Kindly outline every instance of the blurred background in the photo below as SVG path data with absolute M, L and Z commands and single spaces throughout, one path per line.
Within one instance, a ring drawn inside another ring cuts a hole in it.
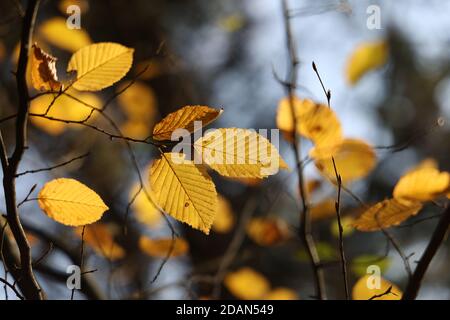
M 84 270 L 97 270 L 84 276 L 89 279 L 88 292 L 76 291 L 75 299 L 100 297 L 118 299 L 245 298 L 226 275 L 247 266 L 262 275 L 271 288 L 283 288 L 286 296 L 309 300 L 314 292 L 311 269 L 303 246 L 294 233 L 298 223 L 299 204 L 296 172 L 282 172 L 263 181 L 226 179 L 211 173 L 222 200 L 218 220 L 209 236 L 169 219 L 188 244 L 187 252 L 166 262 L 156 280 L 152 282 L 164 259 L 164 254 L 142 249 L 139 239 L 143 236 L 155 239 L 170 238 L 171 230 L 153 207 L 140 196 L 126 211 L 139 179 L 126 144 L 79 126 L 57 125 L 31 119 L 28 146 L 20 171 L 52 166 L 89 152 L 87 156 L 55 170 L 20 177 L 17 185 L 19 202 L 35 183 L 40 189 L 44 183 L 56 177 L 74 177 L 97 191 L 111 209 L 101 220 L 101 226 L 87 244 Z M 135 49 L 133 66 L 125 80 L 96 94 L 84 94 L 84 98 L 100 106 L 133 79 L 136 83 L 109 104 L 107 112 L 126 136 L 144 138 L 151 134 L 152 126 L 165 115 L 186 105 L 205 105 L 224 109 L 223 115 L 212 127 L 276 128 L 275 116 L 278 102 L 286 94 L 273 73 L 284 78 L 288 61 L 281 0 L 205 0 L 51 1 L 43 1 L 39 9 L 34 41 L 58 59 L 59 78 L 65 79 L 64 71 L 72 52 L 92 42 L 116 42 Z M 377 148 L 378 165 L 368 177 L 351 185 L 351 190 L 367 204 L 389 197 L 398 178 L 408 169 L 426 158 L 437 159 L 440 170 L 450 170 L 449 149 L 450 130 L 445 121 L 450 115 L 450 2 L 438 0 L 394 1 L 290 0 L 291 21 L 300 61 L 297 95 L 326 103 L 326 98 L 310 63 L 316 62 L 326 87 L 332 91 L 331 105 L 341 120 L 345 136 L 363 139 L 374 146 L 406 146 L 402 148 Z M 71 291 L 65 286 L 66 268 L 79 258 L 80 238 L 72 228 L 61 226 L 43 214 L 34 200 L 21 205 L 20 214 L 32 240 L 34 257 L 39 258 L 53 242 L 53 248 L 36 268 L 38 278 L 50 299 L 68 299 Z M 336 221 L 327 204 L 335 197 L 335 191 L 310 163 L 305 169 L 306 179 L 311 187 L 311 205 L 323 204 L 323 217 L 313 220 L 313 233 L 322 260 L 326 262 L 325 272 L 328 297 L 344 298 L 340 269 Z M 350 287 L 364 274 L 367 265 L 378 264 L 384 277 L 403 289 L 407 279 L 403 262 L 381 232 L 362 233 L 348 228 L 344 232 Z M 16 82 L 13 73 L 16 68 L 21 21 L 16 0 L 5 0 L 0 3 L 0 115 L 2 119 L 15 113 L 17 106 Z M 413 267 L 420 257 L 438 220 L 430 218 L 415 225 L 414 220 L 439 214 L 441 208 L 428 204 L 420 215 L 407 221 L 412 225 L 391 230 Z M 347 82 L 346 65 L 359 44 L 385 40 L 389 48 L 388 62 L 366 74 L 355 85 Z M 447 241 L 434 259 L 419 295 L 420 299 L 450 299 L 449 248 Z M 147 167 L 157 153 L 151 145 L 133 144 L 132 149 L 143 177 L 147 180 Z M 81 9 L 81 30 L 65 29 L 66 9 L 73 3 Z M 359 212 L 358 203 L 344 193 L 342 211 L 348 222 Z M 14 142 L 14 120 L 1 120 L 1 130 L 10 151 Z M 380 10 L 380 29 L 368 29 L 369 5 L 376 5 Z M 289 143 L 283 140 L 279 146 L 283 158 L 294 168 L 294 157 Z M 92 119 L 99 127 L 114 131 L 104 119 Z M 115 255 L 101 247 L 112 245 L 124 249 Z M 227 280 L 224 286 L 216 274 L 222 272 Z M 302 152 L 306 155 L 311 145 L 305 141 Z M 43 108 L 37 98 L 31 110 Z M 0 298 L 5 298 L 5 292 L 0 289 Z M 0 210 L 6 210 L 2 199 Z

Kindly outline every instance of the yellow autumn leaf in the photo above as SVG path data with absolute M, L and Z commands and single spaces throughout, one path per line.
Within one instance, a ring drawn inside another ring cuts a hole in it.
M 370 207 L 359 217 L 354 221 L 353 226 L 360 231 L 376 231 L 385 228 L 398 225 L 410 217 L 416 215 L 421 210 L 422 206 L 421 202 L 400 201 L 396 199 L 387 199 Z
M 118 244 L 114 241 L 114 237 L 109 228 L 108 225 L 100 223 L 96 223 L 85 227 L 83 239 L 85 243 L 89 245 L 96 253 L 112 261 L 120 259 L 125 256 L 125 250 Z M 76 235 L 81 238 L 83 231 L 83 227 L 77 227 L 75 230 Z
M 311 205 L 310 212 L 310 216 L 312 221 L 322 220 L 325 219 L 336 216 L 336 209 L 335 204 L 336 200 L 334 199 L 326 199 L 322 201 L 315 204 Z
M 313 141 L 316 146 L 331 146 L 340 143 L 343 138 L 341 124 L 334 111 L 326 105 L 316 103 L 309 99 L 301 99 L 294 96 L 292 99 L 296 122 L 296 129 L 297 133 Z M 287 97 L 281 100 L 278 105 L 276 120 L 277 127 L 284 132 L 291 134 L 294 130 L 294 123 L 292 115 L 290 99 Z
M 263 298 L 263 300 L 298 300 L 299 298 L 298 294 L 293 290 L 288 288 L 280 287 L 276 287 L 266 294 Z
M 153 239 L 143 236 L 141 236 L 139 240 L 139 248 L 145 253 L 150 256 L 155 257 L 162 258 L 166 258 L 171 249 L 171 253 L 170 257 L 177 257 L 183 255 L 187 253 L 189 249 L 189 244 L 185 239 L 179 238 L 174 239 L 170 238 Z
M 143 140 L 149 137 L 151 133 L 151 128 L 149 125 L 149 123 L 141 120 L 135 119 L 129 119 L 120 125 L 120 129 L 125 138 L 126 137 L 127 137 L 135 139 L 139 139 Z
M 350 84 L 354 85 L 368 72 L 378 68 L 384 65 L 388 58 L 388 44 L 384 41 L 377 41 L 375 42 L 368 42 L 360 44 L 354 51 L 349 58 L 347 62 L 346 69 L 346 74 L 347 80 Z
M 129 80 L 119 85 L 116 91 L 117 93 L 121 92 L 116 99 L 128 119 L 138 120 L 148 124 L 146 125 L 150 128 L 157 110 L 157 100 L 153 89 L 142 82 L 136 81 L 132 84 Z
M 401 290 L 394 284 L 382 278 L 380 278 L 370 275 L 365 275 L 357 281 L 352 290 L 352 300 L 400 300 L 402 296 Z M 389 290 L 387 289 L 392 288 Z
M 36 90 L 45 91 L 57 91 L 61 88 L 61 84 L 58 80 L 56 65 L 56 58 L 47 53 L 35 44 L 33 44 L 30 56 L 31 80 L 33 86 Z
M 70 52 L 74 52 L 82 48 L 91 44 L 91 40 L 89 36 L 85 30 L 81 29 L 69 29 L 66 24 L 66 19 L 59 17 L 58 17 L 47 20 L 40 25 L 38 29 L 38 35 L 44 39 L 51 44 L 59 48 L 66 50 Z
M 270 290 L 270 283 L 263 275 L 256 271 L 248 267 L 244 267 L 236 271 L 227 273 L 224 279 L 224 284 L 227 289 L 236 297 L 243 300 L 251 300 L 262 299 Z
M 217 195 L 214 183 L 202 166 L 196 165 L 190 160 L 186 160 L 184 154 L 172 153 L 164 153 L 160 159 L 154 161 L 151 167 L 149 181 L 154 194 L 156 203 L 165 211 L 176 219 L 204 232 L 205 234 L 209 234 L 210 229 L 216 215 L 217 207 Z
M 147 197 L 144 191 L 145 190 L 141 190 L 134 200 L 132 204 L 132 208 L 135 214 L 136 219 L 143 224 L 147 225 L 151 227 L 157 227 L 161 222 L 162 218 L 161 213 L 153 204 Z M 139 189 L 139 184 L 135 184 L 131 189 L 129 197 L 130 201 L 135 195 Z
M 289 168 L 279 154 L 277 149 L 266 138 L 252 130 L 248 129 L 228 128 L 209 130 L 205 135 L 194 143 L 194 147 L 205 163 L 220 174 L 224 176 L 233 177 L 244 177 L 263 178 L 277 173 L 280 168 L 285 169 Z
M 53 104 L 47 114 L 48 117 L 50 117 L 62 120 L 79 121 L 86 119 L 90 114 L 92 109 L 88 106 L 64 94 L 58 97 Z M 64 132 L 66 128 L 77 129 L 83 128 L 83 126 L 74 124 L 70 124 L 60 121 L 56 121 L 32 115 L 30 118 L 32 123 L 49 134 L 54 135 L 58 135 Z M 54 94 L 44 94 L 32 100 L 30 104 L 30 113 L 40 115 L 44 115 L 51 104 L 54 98 Z M 76 92 L 70 89 L 66 92 L 89 105 L 99 108 L 102 105 L 100 100 L 95 94 Z M 93 120 L 99 115 L 96 111 L 92 115 L 91 120 Z
M 425 166 L 409 172 L 402 176 L 394 188 L 393 195 L 395 199 L 403 199 L 415 201 L 429 201 L 434 199 L 439 196 L 447 193 L 450 187 L 450 174 L 446 172 L 440 172 L 437 168 Z
M 217 119 L 223 111 L 220 109 L 216 109 L 205 106 L 186 106 L 178 110 L 169 114 L 154 126 L 152 139 L 160 141 L 163 140 L 171 140 L 172 134 L 176 129 L 184 129 L 191 133 L 207 125 Z M 198 128 L 194 127 L 194 122 L 201 122 Z
M 333 156 L 334 158 L 337 170 L 344 183 L 360 179 L 368 175 L 376 165 L 376 155 L 372 147 L 362 140 L 356 139 L 351 139 L 347 138 L 335 147 L 330 147 L 314 148 L 310 151 L 310 155 L 315 161 L 315 165 L 324 176 L 333 181 L 336 182 L 336 177 L 332 159 Z M 324 150 L 329 148 L 329 153 Z
M 112 85 L 124 77 L 131 67 L 133 60 L 133 55 L 134 49 L 116 43 L 108 42 L 94 44 L 84 47 L 73 54 L 68 64 L 67 72 L 76 71 L 76 78 L 72 85 L 75 89 L 83 91 L 97 91 L 103 89 Z
M 229 233 L 235 224 L 235 216 L 232 209 L 231 205 L 227 199 L 219 194 L 218 199 L 218 207 L 216 216 L 212 226 L 213 231 L 220 233 Z
M 40 207 L 49 217 L 58 222 L 70 226 L 80 226 L 90 224 L 100 219 L 105 211 L 109 209 L 97 193 L 85 185 L 74 179 L 66 178 L 59 178 L 46 183 L 39 193 L 38 198 L 38 203 Z
M 250 220 L 246 228 L 247 234 L 253 241 L 259 245 L 264 246 L 268 246 L 280 243 L 290 237 L 290 232 L 288 226 L 285 221 L 276 218 L 268 217 L 267 218 L 261 217 L 255 217 Z

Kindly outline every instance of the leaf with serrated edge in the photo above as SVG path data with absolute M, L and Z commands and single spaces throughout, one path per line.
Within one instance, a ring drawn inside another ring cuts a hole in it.
M 153 191 L 156 203 L 166 212 L 178 220 L 186 223 L 196 229 L 208 234 L 215 217 L 217 208 L 217 195 L 214 183 L 203 168 L 192 161 L 185 159 L 184 154 L 172 153 L 164 153 L 160 159 L 154 161 L 150 170 L 150 185 Z
M 109 209 L 97 193 L 80 182 L 74 179 L 64 178 L 59 178 L 46 183 L 38 195 L 38 203 L 40 207 L 49 217 L 58 222 L 70 226 L 80 226 L 90 224 L 100 219 L 105 211 Z
M 68 72 L 77 71 L 76 78 L 72 84 L 75 89 L 85 91 L 97 91 L 110 86 L 124 77 L 131 67 L 133 60 L 133 55 L 134 49 L 115 43 L 108 42 L 98 43 L 87 46 L 79 50 L 72 55 L 67 68 Z

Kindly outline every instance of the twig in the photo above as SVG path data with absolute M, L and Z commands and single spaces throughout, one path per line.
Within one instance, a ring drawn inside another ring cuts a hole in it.
M 84 253 L 84 240 L 85 230 L 86 226 L 83 226 L 81 236 L 81 240 L 80 257 L 80 266 L 81 276 L 83 273 Z M 71 292 L 71 295 L 70 300 L 72 300 L 74 299 L 74 295 L 76 288 L 74 287 Z
M 15 286 L 11 284 L 6 280 L 2 278 L 0 278 L 0 282 L 1 282 L 6 286 L 10 288 L 16 295 L 20 300 L 24 300 L 24 298 L 16 288 Z
M 428 267 L 439 248 L 443 241 L 448 231 L 450 224 L 450 205 L 445 211 L 440 219 L 427 247 L 420 260 L 411 278 L 407 285 L 402 298 L 404 300 L 413 300 L 416 298 L 421 286 L 422 280 L 428 268 Z
M 368 299 L 369 300 L 374 300 L 378 298 L 380 298 L 386 295 L 391 294 L 395 295 L 396 296 L 397 294 L 393 292 L 392 291 L 392 286 L 388 286 L 390 287 L 384 292 L 380 294 L 377 294 Z
M 90 155 L 88 154 L 90 153 L 86 153 L 82 155 L 81 155 L 59 164 L 50 167 L 32 170 L 29 170 L 16 174 L 16 178 L 27 174 L 32 174 L 46 171 L 50 171 L 67 165 L 73 162 L 84 158 Z

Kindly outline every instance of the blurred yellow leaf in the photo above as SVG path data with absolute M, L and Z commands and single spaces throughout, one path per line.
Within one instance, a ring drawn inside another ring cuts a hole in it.
M 346 69 L 346 74 L 347 80 L 350 84 L 354 85 L 368 72 L 378 68 L 384 65 L 388 58 L 388 44 L 384 41 L 377 41 L 375 42 L 368 42 L 360 44 L 354 51 L 349 58 L 347 62 Z
M 296 119 L 297 133 L 313 141 L 316 146 L 332 146 L 340 143 L 343 137 L 341 125 L 334 111 L 326 105 L 316 103 L 309 99 L 301 99 L 297 97 L 293 97 L 292 102 Z M 276 119 L 277 127 L 284 132 L 291 133 L 294 131 L 294 123 L 292 115 L 291 106 L 289 97 L 285 97 L 279 102 Z
M 38 198 L 38 203 L 40 207 L 49 217 L 58 222 L 70 226 L 80 226 L 90 224 L 100 219 L 105 211 L 109 209 L 97 193 L 75 179 L 63 178 L 59 178 L 46 183 L 39 193 Z
M 335 182 L 336 180 L 335 172 L 332 160 L 332 155 L 334 158 L 337 170 L 344 183 L 363 178 L 371 172 L 376 163 L 376 156 L 372 147 L 362 140 L 356 139 L 345 139 L 341 144 L 337 145 L 337 148 L 331 147 L 332 151 L 328 154 L 323 151 L 319 152 L 320 156 L 318 157 L 316 152 L 314 152 L 315 147 L 310 153 L 315 161 L 315 165 L 324 176 Z
M 132 205 L 133 210 L 138 221 L 142 223 L 151 227 L 156 227 L 161 223 L 162 217 L 160 211 L 152 204 L 143 190 L 141 190 L 135 199 Z M 139 189 L 139 184 L 132 187 L 129 196 L 131 200 L 135 195 Z
M 155 126 L 153 130 L 153 140 L 171 140 L 172 133 L 177 129 L 184 129 L 191 133 L 196 129 L 203 127 L 214 121 L 222 112 L 222 110 L 212 108 L 205 106 L 186 106 L 168 115 L 158 123 Z M 198 128 L 194 128 L 194 121 L 200 121 L 202 125 Z
M 358 277 L 362 277 L 367 275 L 367 268 L 372 265 L 375 265 L 380 268 L 381 273 L 385 273 L 390 266 L 391 262 L 389 258 L 387 257 L 372 255 L 362 255 L 357 257 L 352 260 L 351 265 L 351 269 Z
M 98 254 L 110 260 L 117 260 L 123 258 L 125 255 L 125 250 L 119 245 L 114 241 L 114 237 L 109 228 L 108 225 L 100 223 L 96 223 L 85 227 L 84 237 L 83 238 L 86 243 Z M 76 235 L 81 238 L 83 230 L 83 227 L 77 227 L 75 230 Z
M 376 300 L 400 300 L 402 295 L 401 290 L 394 284 L 382 278 L 380 280 L 379 284 L 379 288 L 376 288 L 378 284 L 374 276 L 366 275 L 359 279 L 354 286 L 352 292 L 352 300 L 367 300 L 371 299 Z M 390 287 L 391 287 L 390 293 L 386 293 Z
M 164 153 L 160 159 L 154 161 L 150 170 L 150 185 L 154 193 L 156 202 L 163 210 L 178 220 L 186 223 L 208 235 L 217 211 L 217 195 L 214 183 L 203 167 L 195 165 L 193 161 L 185 159 L 184 154 L 170 153 Z
M 139 240 L 139 246 L 142 251 L 148 255 L 154 257 L 162 258 L 166 258 L 171 249 L 171 253 L 170 257 L 177 257 L 183 255 L 187 253 L 189 249 L 189 245 L 187 241 L 181 238 L 177 238 L 173 239 L 171 238 L 153 239 L 143 236 L 141 236 Z
M 149 80 L 159 76 L 165 72 L 167 67 L 164 63 L 164 62 L 158 59 L 154 58 L 152 58 L 138 63 L 133 70 L 133 72 L 136 76 L 139 75 L 139 78 L 145 80 Z
M 247 300 L 251 300 L 262 299 L 270 290 L 270 283 L 263 275 L 248 267 L 244 267 L 236 271 L 227 273 L 224 279 L 224 284 L 229 291 L 236 297 L 240 299 Z
M 194 143 L 195 150 L 199 153 L 206 164 L 223 176 L 234 177 L 242 177 L 263 178 L 277 173 L 280 168 L 285 169 L 289 168 L 279 154 L 277 149 L 264 137 L 260 135 L 253 130 L 233 128 L 223 128 L 221 129 L 208 130 L 205 135 Z
M 144 123 L 147 122 L 147 126 L 150 126 L 153 121 L 157 108 L 157 101 L 153 89 L 142 82 L 136 81 L 132 85 L 130 81 L 126 81 L 118 86 L 116 93 L 122 92 L 118 95 L 117 100 L 128 119 L 139 120 Z
M 287 225 L 283 220 L 275 218 L 267 217 L 269 218 L 259 217 L 255 217 L 250 220 L 246 228 L 248 236 L 257 244 L 263 246 L 268 246 L 276 244 L 281 242 L 286 239 L 290 237 L 290 232 Z
M 92 108 L 64 94 L 58 97 L 47 114 L 47 116 L 61 120 L 80 121 L 86 119 L 91 112 Z M 54 135 L 58 135 L 64 132 L 69 127 L 73 129 L 80 129 L 84 126 L 73 124 L 68 124 L 61 121 L 56 121 L 44 118 L 43 117 L 31 116 L 30 118 L 32 123 L 49 134 Z M 30 106 L 30 113 L 42 115 L 46 113 L 47 109 L 51 105 L 54 98 L 54 94 L 44 94 L 32 100 Z M 76 92 L 70 89 L 65 92 L 71 95 L 91 106 L 99 108 L 101 106 L 101 102 L 95 94 Z M 96 111 L 92 115 L 91 120 L 95 119 L 98 115 Z
M 312 220 L 315 221 L 329 218 L 335 216 L 336 216 L 335 199 L 326 199 L 316 204 L 313 204 L 310 209 L 310 215 Z
M 67 72 L 77 71 L 76 78 L 72 85 L 75 89 L 83 91 L 97 91 L 103 89 L 112 85 L 124 77 L 131 67 L 133 60 L 133 55 L 134 49 L 116 43 L 108 42 L 94 44 L 84 47 L 73 54 L 68 64 Z
M 354 229 L 353 224 L 355 219 L 351 216 L 346 215 L 348 216 L 345 216 L 341 217 L 341 222 L 343 230 L 343 234 L 342 232 L 343 237 L 350 236 L 354 231 Z M 331 227 L 331 234 L 337 238 L 339 237 L 339 227 L 337 219 L 335 219 L 332 224 Z
M 56 58 L 47 53 L 35 44 L 33 44 L 30 56 L 31 79 L 33 87 L 37 90 L 44 91 L 58 91 L 62 86 L 58 79 L 56 65 Z
M 69 29 L 66 24 L 66 19 L 59 17 L 58 17 L 47 20 L 40 25 L 38 29 L 38 34 L 51 44 L 70 52 L 74 52 L 82 48 L 91 44 L 91 40 L 88 34 L 82 29 Z
M 420 167 L 403 175 L 394 188 L 393 195 L 395 199 L 403 199 L 415 201 L 427 201 L 435 199 L 435 198 L 448 192 L 450 187 L 450 174 L 446 172 L 440 172 L 437 168 L 427 166 L 423 167 Z
M 262 298 L 265 300 L 298 300 L 299 298 L 297 293 L 291 289 L 282 287 L 278 287 L 273 289 L 269 292 Z
M 398 225 L 410 217 L 417 214 L 422 209 L 422 204 L 418 202 L 400 201 L 396 199 L 387 199 L 374 205 L 368 209 L 358 218 L 354 221 L 353 226 L 360 231 L 376 231 L 385 228 Z
M 257 187 L 258 186 L 264 181 L 258 178 L 236 177 L 227 177 L 229 180 L 238 182 L 247 186 L 253 187 Z
M 151 132 L 151 128 L 147 122 L 144 122 L 140 120 L 134 119 L 130 119 L 121 124 L 120 129 L 123 135 L 126 137 L 143 140 L 149 137 Z
M 229 233 L 235 224 L 235 216 L 232 209 L 231 205 L 227 199 L 219 194 L 218 199 L 218 208 L 216 216 L 212 226 L 213 231 L 220 233 Z

